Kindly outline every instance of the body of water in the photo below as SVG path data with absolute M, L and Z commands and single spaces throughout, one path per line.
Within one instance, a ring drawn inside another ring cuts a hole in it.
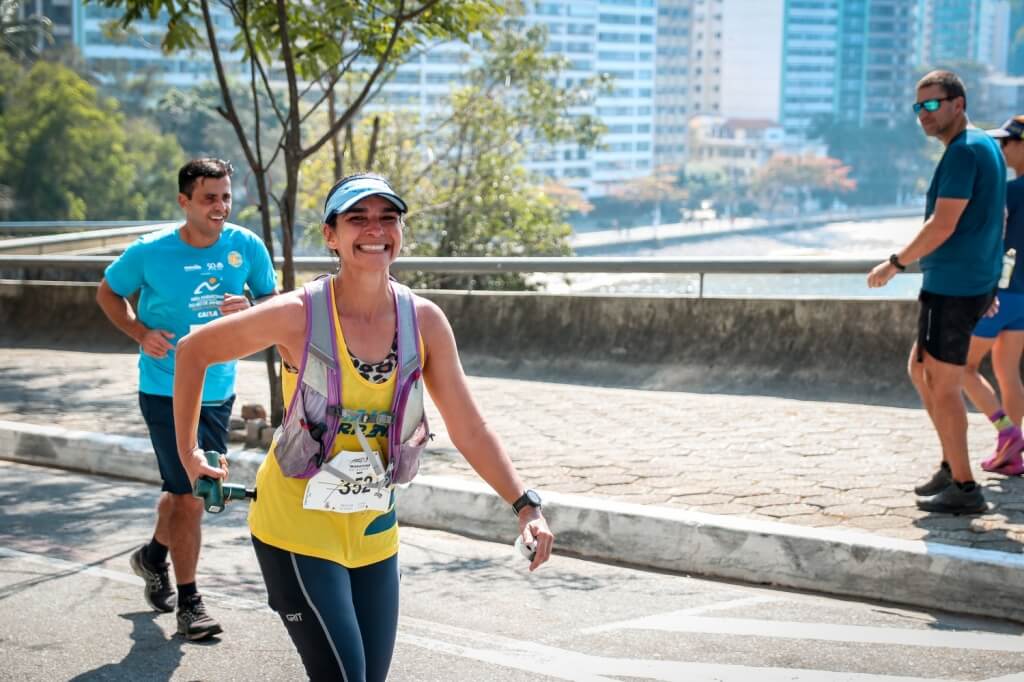
M 624 246 L 603 254 L 610 256 L 664 257 L 774 257 L 783 258 L 805 256 L 876 259 L 880 262 L 907 244 L 921 228 L 922 219 L 915 217 L 857 222 L 837 222 L 794 230 L 752 233 L 718 233 L 695 241 L 653 248 Z M 835 297 L 916 298 L 921 284 L 921 274 L 900 274 L 882 289 L 868 289 L 865 273 L 854 275 L 740 275 L 730 274 L 704 275 L 703 296 L 774 297 Z M 536 279 L 550 292 L 699 296 L 701 284 L 698 275 L 595 274 L 570 276 L 546 275 Z

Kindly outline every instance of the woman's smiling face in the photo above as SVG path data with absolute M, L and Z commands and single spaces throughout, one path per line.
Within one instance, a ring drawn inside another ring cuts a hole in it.
M 395 205 L 381 196 L 370 196 L 358 202 L 345 212 L 336 216 L 334 229 L 326 223 L 323 227 L 325 240 L 328 246 L 338 254 L 344 264 L 371 268 L 386 267 L 396 259 L 402 245 L 402 224 L 401 215 Z

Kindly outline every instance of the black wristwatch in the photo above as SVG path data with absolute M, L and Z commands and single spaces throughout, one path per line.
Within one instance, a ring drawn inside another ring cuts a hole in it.
M 539 509 L 543 506 L 539 495 L 535 490 L 527 489 L 521 496 L 512 503 L 512 507 L 516 515 L 517 515 L 527 506 L 533 507 Z
M 897 253 L 892 253 L 889 258 L 889 263 L 896 267 L 900 271 L 902 272 L 906 270 L 906 265 L 900 263 Z

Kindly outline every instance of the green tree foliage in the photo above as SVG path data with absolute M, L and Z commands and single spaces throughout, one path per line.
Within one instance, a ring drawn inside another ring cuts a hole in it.
M 353 143 L 344 145 L 345 168 L 376 171 L 388 176 L 410 205 L 405 245 L 406 254 L 428 256 L 487 256 L 568 255 L 570 229 L 564 218 L 569 211 L 588 208 L 579 198 L 564 191 L 547 193 L 544 184 L 521 166 L 527 146 L 566 143 L 589 149 L 595 147 L 604 128 L 595 118 L 569 116 L 570 110 L 590 101 L 601 82 L 585 82 L 569 88 L 557 85 L 565 63 L 562 57 L 545 54 L 546 32 L 540 27 L 525 30 L 514 24 L 485 38 L 481 47 L 482 63 L 467 75 L 466 86 L 453 92 L 437 119 L 423 122 L 410 115 L 382 115 L 374 119 L 366 116 L 354 132 Z M 320 174 L 303 183 L 309 188 L 304 201 L 314 233 L 319 236 L 319 208 L 331 183 L 330 160 L 325 153 L 319 156 Z M 419 278 L 434 287 L 480 287 L 480 277 L 436 276 Z M 522 288 L 523 280 L 517 275 L 485 278 L 488 288 Z M 372 162 L 367 158 L 375 125 L 378 132 Z
M 756 210 L 756 206 L 753 202 L 751 196 L 750 180 L 738 169 L 729 169 L 702 164 L 688 164 L 679 177 L 679 182 L 687 191 L 686 207 L 693 210 L 709 207 L 714 209 L 718 214 L 735 217 L 748 215 Z
M 141 22 L 167 22 L 162 47 L 169 52 L 187 49 L 210 52 L 221 94 L 218 112 L 233 128 L 255 185 L 264 241 L 273 257 L 275 253 L 274 223 L 280 228 L 283 261 L 282 284 L 286 291 L 295 287 L 294 257 L 300 176 L 304 165 L 352 122 L 400 62 L 429 44 L 455 40 L 468 42 L 471 36 L 485 28 L 504 8 L 500 0 L 334 0 L 221 0 L 217 6 L 225 8 L 236 30 L 231 48 L 243 55 L 245 99 L 235 97 L 221 56 L 223 31 L 219 40 L 209 0 L 86 0 L 124 11 L 119 24 L 126 30 Z M 272 354 L 266 355 L 270 380 L 272 424 L 280 424 L 283 407 Z M 262 103 L 269 102 L 278 130 L 264 130 Z M 338 84 L 356 84 L 338 111 L 335 106 Z M 246 128 L 240 110 L 250 108 L 256 125 Z M 271 183 L 271 173 L 277 163 L 283 165 L 281 182 Z M 324 108 L 331 112 L 326 126 L 314 127 L 309 123 L 323 117 Z
M 0 64 L 0 88 L 4 88 L 0 138 L 5 140 L 6 162 L 0 165 L 0 184 L 10 186 L 15 204 L 12 218 L 26 220 L 136 219 L 167 218 L 176 215 L 174 175 L 184 156 L 173 137 L 159 135 L 151 126 L 137 122 L 126 123 L 113 100 L 100 99 L 95 89 L 71 70 L 58 64 L 40 61 L 27 70 L 9 74 Z
M 653 207 L 651 217 L 652 223 L 655 227 L 661 222 L 663 203 L 678 207 L 686 200 L 688 194 L 686 188 L 679 183 L 679 168 L 672 166 L 661 166 L 648 175 L 636 177 L 613 187 L 609 193 L 612 197 L 637 208 Z
M 98 4 L 123 10 L 121 27 L 128 30 L 137 23 L 166 20 L 165 50 L 208 50 L 213 59 L 220 92 L 219 113 L 231 124 L 253 176 L 262 222 L 264 240 L 274 254 L 273 223 L 280 224 L 284 289 L 294 288 L 293 247 L 298 204 L 299 178 L 303 165 L 350 124 L 395 67 L 416 50 L 433 43 L 455 40 L 468 41 L 471 35 L 486 27 L 503 8 L 499 0 L 380 0 L 371 4 L 360 0 L 311 0 L 305 3 L 282 0 L 221 0 L 237 30 L 231 48 L 244 55 L 246 101 L 234 95 L 220 53 L 226 46 L 219 42 L 209 0 L 93 0 Z M 356 85 L 325 127 L 315 128 L 308 124 L 334 100 L 338 83 Z M 265 101 L 277 121 L 277 131 L 265 130 L 262 125 Z M 279 160 L 283 165 L 282 182 L 271 184 L 270 171 Z M 246 127 L 240 112 L 244 107 L 253 110 L 255 126 Z
M 850 167 L 850 175 L 857 184 L 856 189 L 845 196 L 844 201 L 851 204 L 874 205 L 903 203 L 910 198 L 918 196 L 923 192 L 934 165 L 935 146 L 929 143 L 913 116 L 909 114 L 893 127 L 867 126 L 836 122 L 829 118 L 818 119 L 809 136 L 818 138 L 827 146 L 828 154 Z
M 760 168 L 752 181 L 752 190 L 763 202 L 766 209 L 770 211 L 788 205 L 799 210 L 812 195 L 826 198 L 850 192 L 856 188 L 856 182 L 848 177 L 850 169 L 837 159 L 826 157 L 777 155 Z

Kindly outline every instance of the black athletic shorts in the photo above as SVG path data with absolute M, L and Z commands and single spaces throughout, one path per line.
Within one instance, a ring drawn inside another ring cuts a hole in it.
M 932 293 L 922 290 L 919 295 L 920 309 L 917 343 L 917 362 L 923 362 L 923 352 L 927 351 L 929 355 L 942 362 L 962 366 L 966 365 L 971 335 L 978 322 L 991 305 L 995 292 L 974 296 L 949 296 Z

